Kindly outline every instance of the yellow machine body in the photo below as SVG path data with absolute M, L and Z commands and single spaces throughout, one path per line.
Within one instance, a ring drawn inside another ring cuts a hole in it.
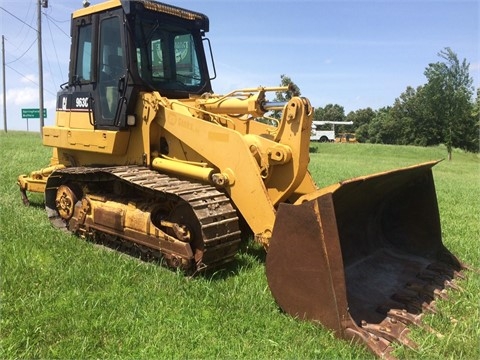
M 72 44 L 69 80 L 58 93 L 55 125 L 43 127 L 43 144 L 53 148 L 52 159 L 44 168 L 17 178 L 24 201 L 28 203 L 27 192 L 44 192 L 47 213 L 53 224 L 82 236 L 146 248 L 151 253 L 165 258 L 168 265 L 196 272 L 232 261 L 242 238 L 250 234 L 267 249 L 266 272 L 273 297 L 286 312 L 300 318 L 318 321 L 334 331 L 339 337 L 363 341 L 376 354 L 389 358 L 392 340 L 414 347 L 406 336 L 409 324 L 418 324 L 423 311 L 432 307 L 434 300 L 464 267 L 442 244 L 439 216 L 432 173 L 433 162 L 350 180 L 319 190 L 308 171 L 310 138 L 313 110 L 308 98 L 292 97 L 286 104 L 267 101 L 269 94 L 289 90 L 285 87 L 262 87 L 236 90 L 226 95 L 214 94 L 211 88 L 204 46 L 209 24 L 206 15 L 149 0 L 122 1 L 113 0 L 76 11 L 72 16 Z M 271 110 L 281 112 L 280 118 L 267 118 Z

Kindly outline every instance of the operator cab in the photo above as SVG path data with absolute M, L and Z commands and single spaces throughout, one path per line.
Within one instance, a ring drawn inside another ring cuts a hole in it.
M 212 90 L 203 45 L 203 38 L 209 27 L 208 17 L 203 14 L 148 0 L 116 0 L 75 11 L 72 21 L 72 31 L 71 58 L 68 82 L 59 93 L 57 103 L 57 111 L 75 112 L 78 117 L 83 112 L 83 119 L 88 113 L 88 122 L 97 129 L 124 129 L 128 127 L 127 116 L 134 114 L 138 93 L 157 91 L 163 96 L 174 99 L 187 98 L 191 95 L 199 95 Z

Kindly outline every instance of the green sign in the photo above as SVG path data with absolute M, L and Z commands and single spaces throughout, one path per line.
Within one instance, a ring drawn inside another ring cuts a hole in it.
M 22 109 L 22 118 L 26 119 L 35 118 L 40 118 L 40 113 L 39 108 L 29 108 L 25 109 Z M 43 111 L 43 117 L 46 118 L 47 116 L 47 109 L 44 108 Z

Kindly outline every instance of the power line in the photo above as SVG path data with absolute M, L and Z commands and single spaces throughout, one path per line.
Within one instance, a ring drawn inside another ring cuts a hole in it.
M 48 20 L 52 20 L 52 24 L 56 26 L 63 34 L 69 38 L 70 38 L 70 34 L 69 36 L 63 29 L 58 26 L 55 22 L 59 22 L 54 20 L 54 19 L 44 12 L 43 13 L 47 19 Z
M 21 74 L 18 70 L 16 70 L 11 66 L 9 65 L 15 63 L 21 60 L 24 56 L 31 48 L 37 41 L 37 39 L 34 39 L 33 41 L 25 52 L 19 57 L 14 60 L 7 62 L 5 62 L 5 64 L 8 68 L 12 70 L 27 80 L 38 86 L 38 83 L 35 82 L 25 75 Z M 22 66 L 27 67 L 30 65 L 25 65 L 25 63 L 20 62 L 21 67 Z M 46 91 L 50 94 L 52 94 L 52 92 L 47 90 Z M 63 76 L 60 66 L 60 75 L 61 73 L 63 78 Z M 53 77 L 53 73 L 54 74 L 52 70 L 50 70 L 51 73 Z M 5 38 L 5 40 L 7 40 L 8 41 L 9 40 Z M 8 42 L 11 43 L 11 41 Z
M 23 54 L 18 57 L 14 60 L 11 61 L 5 64 L 7 65 L 15 62 L 18 61 L 26 55 L 31 48 L 36 42 L 37 41 L 35 38 L 34 40 Z M 8 42 L 8 39 L 7 40 Z
M 38 86 L 39 90 L 40 127 L 40 131 L 41 135 L 44 124 L 44 118 L 43 114 L 44 102 L 44 91 L 46 91 L 53 96 L 56 94 L 44 89 L 43 78 L 43 72 L 42 49 L 43 46 L 42 41 L 42 16 L 41 8 L 48 8 L 48 0 L 37 0 L 37 28 L 35 28 L 11 12 L 0 6 L 0 9 L 27 27 L 35 31 L 37 38 L 36 42 L 38 47 L 38 61 L 39 73 L 38 84 L 34 81 L 12 67 L 8 65 L 7 66 L 3 60 L 3 64 L 13 71 L 21 76 L 21 77 Z M 22 55 L 12 62 L 19 61 L 30 49 L 35 42 L 35 40 Z M 56 56 L 58 61 L 58 57 L 55 46 L 55 41 L 53 41 Z M 50 28 L 50 24 L 48 21 L 51 36 L 53 40 L 52 32 Z M 59 28 L 62 32 L 66 35 L 64 31 Z M 23 40 L 20 44 L 24 44 Z M 55 74 L 51 70 L 52 75 Z
M 60 23 L 60 21 L 54 19 L 45 12 L 41 12 L 47 19 L 47 23 L 49 27 L 50 37 L 52 40 L 52 44 L 61 76 L 63 79 L 63 72 L 59 64 L 58 54 L 50 25 L 52 21 L 54 26 L 59 30 L 67 37 L 70 38 L 70 36 L 64 30 L 54 23 L 55 21 Z M 13 60 L 5 64 L 10 69 L 18 74 L 22 77 L 35 85 L 39 86 L 40 85 L 9 65 L 14 63 L 22 59 L 30 50 L 35 43 L 38 42 L 38 39 L 34 39 L 30 44 L 26 50 L 19 56 Z M 0 9 L 21 23 L 25 26 L 33 30 L 38 34 L 38 30 L 2 6 L 0 6 Z M 50 62 L 47 63 L 49 67 L 52 75 L 56 73 L 52 71 Z M 49 94 L 56 96 L 57 95 L 45 89 Z M 24 44 L 25 40 L 17 43 L 20 44 Z M 10 41 L 8 42 L 15 45 Z
M 36 29 L 25 21 L 21 19 L 17 16 L 4 8 L 0 6 L 0 9 L 4 11 L 15 19 L 22 23 L 22 26 L 20 30 L 16 33 L 17 37 L 20 36 L 25 26 L 38 33 L 38 30 Z M 13 41 L 15 42 L 9 41 L 12 39 L 6 39 L 9 43 L 13 45 L 16 50 L 20 50 L 20 47 L 24 47 L 21 45 L 24 45 L 28 37 L 30 37 L 28 34 L 28 28 L 24 38 L 20 41 Z M 22 55 L 21 55 L 14 60 L 8 63 L 12 63 L 17 61 L 23 57 L 31 48 L 35 42 L 37 40 L 34 40 L 27 49 L 27 50 L 22 53 Z M 31 6 L 31 2 L 30 5 L 26 14 L 27 16 L 30 12 Z
M 22 45 L 29 41 L 32 38 L 31 33 L 32 30 L 26 26 L 22 23 L 20 29 L 17 33 L 17 37 L 18 39 L 22 38 L 21 40 L 13 39 L 13 41 L 17 44 L 15 49 L 18 50 L 22 47 Z M 34 11 L 32 14 L 32 7 L 34 3 L 33 1 L 29 1 L 29 5 L 27 11 L 24 13 L 16 13 L 18 16 L 18 14 L 22 14 L 22 19 L 33 27 L 35 16 Z M 12 41 L 11 37 L 9 41 Z
M 54 51 L 58 67 L 59 67 L 60 73 L 61 78 L 63 78 L 63 73 L 61 68 L 59 64 L 59 60 L 57 50 L 55 44 L 55 40 L 54 40 L 50 25 L 50 23 L 52 22 L 48 21 L 48 16 L 46 16 L 47 19 L 47 23 L 50 35 L 52 42 L 52 44 Z M 48 63 L 52 75 L 53 77 L 54 73 L 51 68 L 50 65 L 50 60 Z
M 25 75 L 21 73 L 17 70 L 6 64 L 6 68 L 7 67 L 18 74 L 19 75 L 23 78 L 36 85 L 39 86 L 39 84 L 30 78 Z M 51 92 L 52 91 L 46 90 L 50 95 L 55 96 L 56 96 L 56 94 Z
M 38 32 L 38 30 L 34 28 L 30 25 L 7 10 L 1 6 L 0 5 L 0 9 L 1 9 L 16 19 L 21 22 L 25 25 L 32 29 L 36 32 Z

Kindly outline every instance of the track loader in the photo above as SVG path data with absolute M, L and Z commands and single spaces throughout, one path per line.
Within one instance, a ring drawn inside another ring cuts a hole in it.
M 344 181 L 319 190 L 308 171 L 309 147 L 313 109 L 307 98 L 295 97 L 284 103 L 268 101 L 268 93 L 289 90 L 283 86 L 240 89 L 222 96 L 212 92 L 210 69 L 214 68 L 208 38 L 209 18 L 200 13 L 148 0 L 112 0 L 77 10 L 72 14 L 69 77 L 58 93 L 55 125 L 42 128 L 43 144 L 54 149 L 48 166 L 17 178 L 23 200 L 28 205 L 27 192 L 43 192 L 47 214 L 53 225 L 82 237 L 137 247 L 163 259 L 168 266 L 195 273 L 222 266 L 232 261 L 244 237 L 252 236 L 267 249 L 266 272 L 272 295 L 284 311 L 293 316 L 321 323 L 341 338 L 357 340 L 366 344 L 376 355 L 391 357 L 392 342 L 415 346 L 408 338 L 408 325 L 421 323 L 422 313 L 434 309 L 434 299 L 444 296 L 446 288 L 453 287 L 464 266 L 442 243 L 438 208 L 432 173 L 432 162 Z M 279 119 L 267 117 L 272 110 L 282 113 Z

